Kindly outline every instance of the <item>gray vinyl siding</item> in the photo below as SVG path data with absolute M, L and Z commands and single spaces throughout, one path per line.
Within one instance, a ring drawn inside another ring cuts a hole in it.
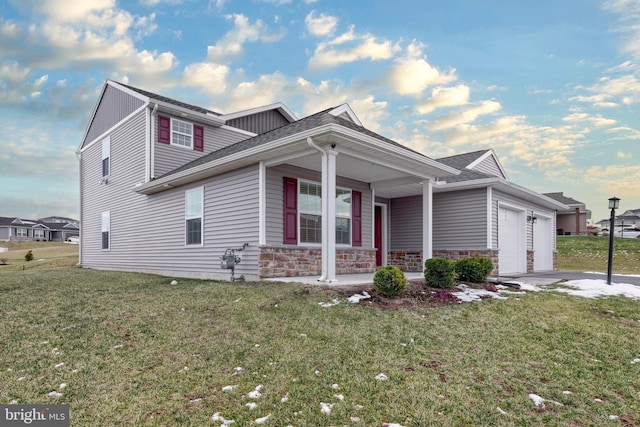
M 434 193 L 433 198 L 433 249 L 438 250 L 481 249 L 487 249 L 487 189 L 478 189 L 448 192 Z
M 144 104 L 144 101 L 119 90 L 111 86 L 107 85 L 103 98 L 101 99 L 92 123 L 89 128 L 84 144 L 92 142 L 94 140 Z
M 107 185 L 100 185 L 101 148 L 98 143 L 84 151 L 82 159 L 83 210 L 82 266 L 100 269 L 135 271 L 190 277 L 211 278 L 230 278 L 230 270 L 220 269 L 220 257 L 226 248 L 238 248 L 245 242 L 250 244 L 236 270 L 236 274 L 257 275 L 258 203 L 258 165 L 207 179 L 193 185 L 178 187 L 149 196 L 139 194 L 132 190 L 137 182 L 144 182 L 145 137 L 145 113 L 141 112 L 111 134 L 112 173 Z M 185 190 L 203 186 L 203 245 L 185 245 Z M 110 210 L 111 221 L 110 234 L 110 251 L 101 250 L 101 213 Z
M 421 250 L 423 245 L 422 238 L 422 196 L 412 196 L 400 198 L 392 199 L 390 203 L 390 229 L 389 250 Z
M 477 171 L 496 176 L 503 178 L 507 178 L 503 174 L 494 157 L 489 155 L 487 158 L 483 160 L 477 165 L 473 169 Z
M 9 238 L 9 229 L 7 228 L 0 228 L 0 240 L 8 240 Z
M 283 176 L 300 180 L 305 180 L 321 183 L 321 173 L 319 172 L 288 165 L 281 165 L 267 169 L 266 192 L 266 244 L 272 246 L 283 245 Z M 372 248 L 372 199 L 368 184 L 341 177 L 336 177 L 337 187 L 347 188 L 362 192 L 362 248 Z M 320 155 L 317 162 L 320 163 Z
M 153 176 L 159 177 L 179 167 L 204 155 L 249 137 L 232 130 L 213 127 L 196 123 L 204 127 L 204 149 L 202 152 L 177 145 L 171 145 L 157 142 L 157 118 L 155 124 L 154 145 L 155 153 L 154 157 L 155 159 Z M 176 118 L 183 121 L 189 121 L 179 117 Z
M 233 119 L 226 122 L 227 125 L 258 134 L 264 133 L 290 123 L 281 113 L 276 110 L 269 110 L 263 112 Z
M 512 196 L 494 189 L 492 193 L 491 212 L 492 210 L 492 243 L 494 248 L 498 248 L 498 207 L 500 203 L 504 203 L 522 209 L 526 210 L 525 218 L 533 211 L 537 214 L 545 215 L 552 218 L 552 230 L 556 230 L 556 224 L 555 211 L 540 206 L 529 201 Z M 531 224 L 527 223 L 525 227 L 526 233 L 526 249 L 533 250 L 533 232 Z M 554 252 L 556 247 L 556 240 L 555 233 L 553 233 L 552 242 Z

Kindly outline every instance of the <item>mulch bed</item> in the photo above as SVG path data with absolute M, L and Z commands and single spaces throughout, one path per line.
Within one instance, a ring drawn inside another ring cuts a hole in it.
M 440 307 L 460 303 L 460 300 L 451 292 L 456 292 L 460 290 L 456 286 L 460 284 L 465 284 L 471 288 L 497 291 L 495 287 L 492 283 L 472 283 L 460 281 L 455 281 L 454 286 L 449 289 L 432 288 L 425 285 L 424 280 L 408 281 L 406 290 L 401 296 L 393 298 L 388 298 L 377 294 L 373 285 L 335 286 L 327 286 L 320 288 L 332 298 L 348 298 L 355 294 L 362 294 L 365 290 L 372 298 L 359 300 L 358 304 L 369 306 L 380 309 L 395 310 L 409 308 L 429 308 Z

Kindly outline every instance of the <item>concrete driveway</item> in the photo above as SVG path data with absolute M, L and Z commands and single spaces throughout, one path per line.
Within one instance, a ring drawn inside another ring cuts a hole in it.
M 498 280 L 507 281 L 511 280 L 534 284 L 548 284 L 563 280 L 579 280 L 583 279 L 604 280 L 606 281 L 607 277 L 606 273 L 589 273 L 570 271 L 549 271 L 547 272 L 535 273 L 519 274 L 504 276 L 500 276 Z M 612 283 L 625 283 L 640 286 L 640 276 L 622 275 L 612 274 Z

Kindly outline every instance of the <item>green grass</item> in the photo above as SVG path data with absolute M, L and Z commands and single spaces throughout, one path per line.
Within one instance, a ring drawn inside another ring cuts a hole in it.
M 503 301 L 495 300 L 430 309 L 384 311 L 344 302 L 324 309 L 317 304 L 335 298 L 319 289 L 280 283 L 224 283 L 179 279 L 177 287 L 170 285 L 171 277 L 65 268 L 49 270 L 7 271 L 0 275 L 0 311 L 4 316 L 0 335 L 0 403 L 69 403 L 73 426 L 188 426 L 221 425 L 210 418 L 217 412 L 241 426 L 252 425 L 254 420 L 272 413 L 265 425 L 280 426 L 382 425 L 383 421 L 408 426 L 465 426 L 610 425 L 609 415 L 619 415 L 619 425 L 640 424 L 640 364 L 630 363 L 639 356 L 640 302 L 622 298 L 591 300 L 563 295 L 536 293 Z M 535 408 L 529 392 L 565 404 Z M 248 410 L 249 394 L 259 383 L 264 386 L 255 410 Z M 321 413 L 320 402 L 335 404 L 330 415 Z M 47 396 L 54 389 L 64 394 L 58 399 Z M 374 379 L 380 372 L 389 376 L 387 382 Z M 238 385 L 230 392 L 221 391 L 227 385 Z
M 594 271 L 607 272 L 609 238 L 600 236 L 557 236 L 558 270 Z M 613 272 L 620 274 L 640 274 L 640 238 L 614 238 L 614 249 Z
M 74 266 L 78 263 L 78 255 L 79 245 L 68 244 L 57 242 L 0 242 L 0 247 L 9 248 L 9 252 L 0 252 L 0 274 L 13 271 L 39 269 L 64 268 Z M 34 257 L 33 261 L 29 262 L 25 261 L 25 255 L 30 249 Z

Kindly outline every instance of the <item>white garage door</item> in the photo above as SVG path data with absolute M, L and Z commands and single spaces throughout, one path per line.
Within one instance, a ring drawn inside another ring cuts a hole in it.
M 499 270 L 500 275 L 515 273 L 522 273 L 526 272 L 526 251 L 524 243 L 524 212 L 503 207 L 500 207 L 498 213 Z
M 533 226 L 534 267 L 534 271 L 545 271 L 553 269 L 553 257 L 552 238 L 551 219 L 538 217 L 537 222 Z

